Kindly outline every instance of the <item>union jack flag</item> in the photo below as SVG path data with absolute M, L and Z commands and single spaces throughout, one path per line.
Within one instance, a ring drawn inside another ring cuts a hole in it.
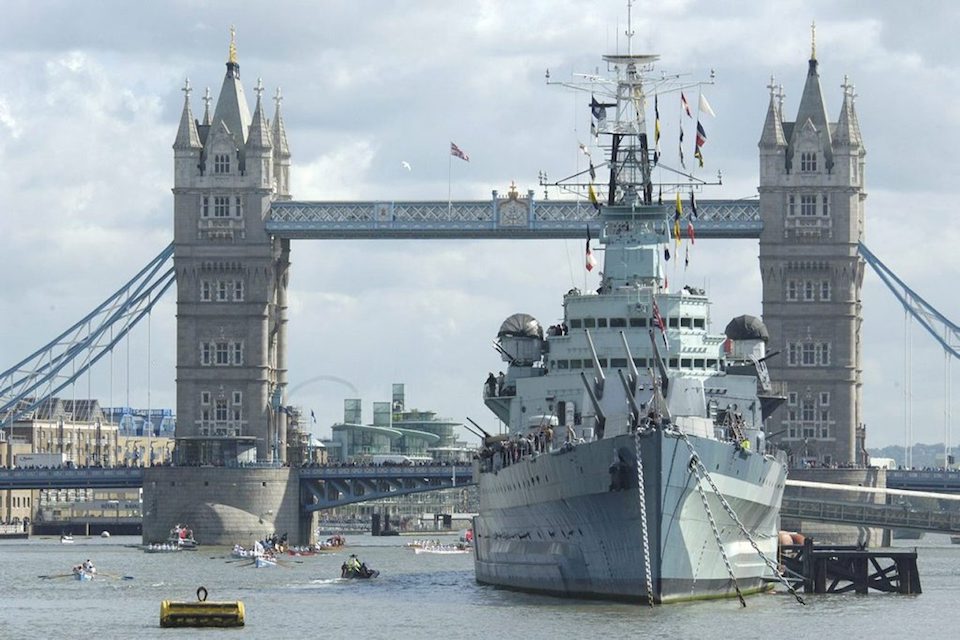
M 451 142 L 450 145 L 450 154 L 463 160 L 469 162 L 469 156 L 460 149 L 455 143 Z

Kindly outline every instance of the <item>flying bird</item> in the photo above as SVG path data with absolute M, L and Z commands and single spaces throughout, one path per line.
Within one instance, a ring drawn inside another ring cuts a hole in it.
M 412 170 L 410 163 L 406 161 L 402 161 L 400 166 L 408 171 Z

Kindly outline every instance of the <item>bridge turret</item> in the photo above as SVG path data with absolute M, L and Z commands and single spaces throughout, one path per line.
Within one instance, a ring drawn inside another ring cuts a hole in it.
M 186 79 L 182 90 L 184 94 L 184 103 L 177 134 L 173 146 L 175 158 L 175 184 L 181 184 L 197 173 L 202 147 L 196 123 L 191 110 L 190 101 L 190 94 L 192 90 L 188 79 Z
M 177 275 L 178 334 L 177 343 L 177 462 L 183 464 L 227 464 L 241 462 L 284 460 L 286 449 L 286 316 L 290 241 L 272 237 L 264 225 L 274 198 L 274 143 L 262 102 L 262 83 L 258 81 L 255 113 L 251 119 L 239 75 L 235 38 L 231 33 L 230 53 L 222 88 L 211 118 L 208 95 L 203 124 L 196 125 L 186 106 L 182 134 L 175 145 L 177 179 L 174 188 L 175 232 L 174 259 Z
M 252 181 L 256 181 L 260 187 L 270 189 L 272 188 L 273 169 L 272 165 L 273 157 L 273 146 L 271 134 L 267 121 L 263 114 L 261 97 L 263 92 L 262 82 L 259 78 L 256 90 L 257 95 L 255 111 L 250 126 L 244 153 L 246 160 L 246 172 Z
M 782 121 L 782 96 L 772 81 L 768 118 L 760 144 L 760 214 L 763 221 L 759 250 L 763 295 L 763 321 L 770 333 L 769 350 L 780 354 L 766 361 L 771 379 L 782 382 L 787 403 L 771 414 L 767 427 L 772 444 L 788 451 L 795 466 L 805 460 L 826 465 L 860 462 L 863 432 L 862 417 L 861 292 L 863 264 L 856 251 L 864 229 L 863 145 L 848 83 L 844 82 L 844 100 L 838 122 L 830 122 L 824 104 L 814 42 L 795 123 Z M 777 157 L 783 147 L 776 127 L 780 125 L 788 143 L 785 157 Z
M 276 200 L 291 200 L 289 180 L 289 173 L 291 162 L 291 157 L 281 111 L 282 94 L 278 86 L 274 100 L 276 105 L 275 110 L 275 115 L 272 122 L 272 137 L 274 145 L 273 150 L 274 185 L 276 192 Z

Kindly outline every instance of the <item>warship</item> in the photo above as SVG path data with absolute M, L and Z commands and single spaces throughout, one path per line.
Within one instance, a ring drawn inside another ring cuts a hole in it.
M 672 197 L 654 199 L 653 169 L 659 154 L 646 132 L 647 84 L 653 84 L 658 96 L 672 95 L 679 101 L 683 87 L 668 87 L 663 74 L 652 74 L 658 56 L 628 53 L 604 56 L 611 78 L 589 77 L 594 124 L 610 175 L 608 197 L 600 203 L 592 180 L 581 184 L 584 205 L 598 212 L 586 233 L 586 269 L 602 268 L 597 292 L 572 289 L 563 296 L 563 322 L 545 328 L 531 315 L 518 313 L 504 320 L 494 344 L 507 368 L 499 377 L 490 374 L 484 387 L 485 405 L 507 426 L 507 433 L 486 436 L 474 470 L 479 492 L 479 510 L 474 520 L 476 581 L 527 592 L 656 604 L 710 598 L 739 597 L 769 588 L 779 575 L 775 561 L 780 507 L 786 476 L 786 459 L 765 446 L 764 420 L 784 400 L 766 373 L 766 327 L 752 315 L 732 319 L 721 336 L 710 334 L 709 301 L 703 290 L 688 286 L 669 291 L 665 268 L 672 242 L 678 241 L 683 197 L 694 181 L 658 186 Z M 593 256 L 592 240 L 604 258 L 601 266 Z M 607 118 L 597 107 L 616 113 Z

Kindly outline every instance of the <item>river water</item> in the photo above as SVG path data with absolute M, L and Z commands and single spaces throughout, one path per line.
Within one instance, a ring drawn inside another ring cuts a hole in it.
M 752 639 L 791 638 L 909 638 L 918 635 L 940 638 L 960 637 L 960 545 L 952 546 L 947 536 L 933 535 L 900 546 L 917 546 L 923 594 L 915 597 L 883 594 L 806 597 L 807 606 L 800 606 L 785 592 L 750 597 L 744 610 L 733 600 L 673 605 L 657 608 L 526 595 L 475 584 L 471 555 L 417 555 L 404 547 L 409 538 L 378 538 L 353 534 L 346 551 L 284 561 L 284 566 L 260 569 L 229 559 L 227 548 L 203 547 L 196 551 L 149 555 L 136 548 L 138 537 L 76 538 L 74 545 L 61 545 L 56 537 L 0 542 L 0 583 L 4 592 L 0 607 L 0 639 L 94 638 L 98 639 L 232 637 L 281 639 L 304 637 L 365 639 L 394 638 L 436 638 L 444 640 L 479 638 L 567 639 L 636 637 L 680 639 L 737 638 Z M 159 612 L 161 600 L 194 600 L 199 585 L 207 587 L 211 600 L 243 600 L 246 610 L 246 629 L 160 629 Z M 372 581 L 338 581 L 340 564 L 351 551 L 382 574 Z M 91 582 L 37 576 L 62 574 L 89 557 L 104 575 Z

